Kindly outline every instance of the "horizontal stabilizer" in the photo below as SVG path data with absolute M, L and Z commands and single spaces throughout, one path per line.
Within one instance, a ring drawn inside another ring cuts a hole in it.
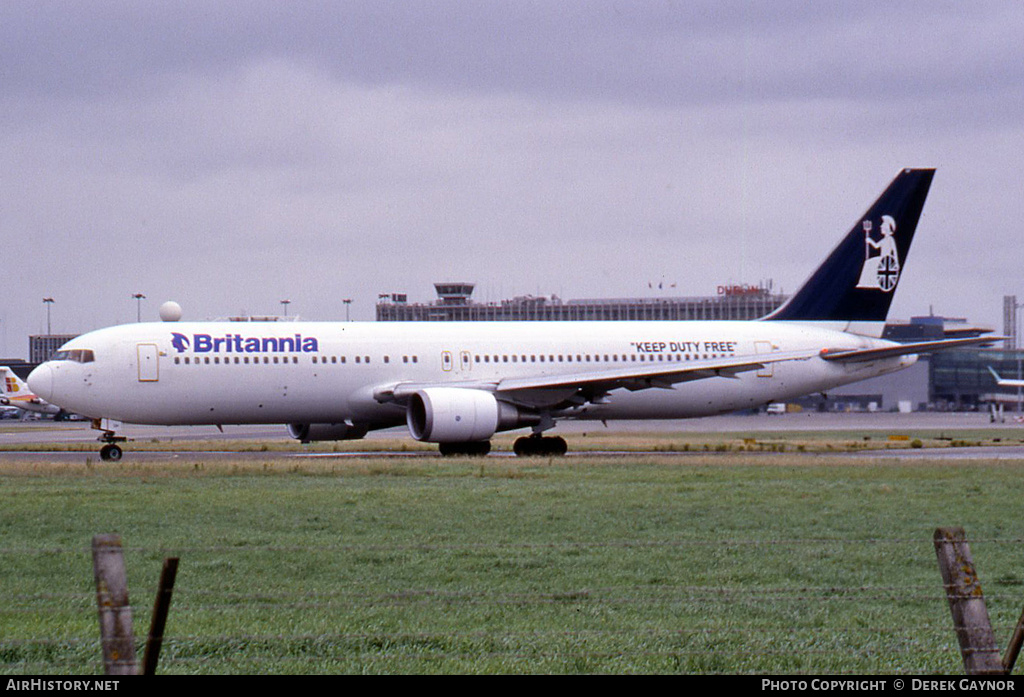
M 1005 338 L 991 335 L 990 337 L 977 337 L 909 343 L 879 348 L 846 350 L 842 349 L 823 349 L 820 354 L 821 358 L 828 361 L 849 362 L 867 361 L 906 355 L 926 353 L 943 350 L 988 344 Z

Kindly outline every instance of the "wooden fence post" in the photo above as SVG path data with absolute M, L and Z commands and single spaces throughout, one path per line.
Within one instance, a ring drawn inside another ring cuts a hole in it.
M 965 670 L 968 675 L 1003 675 L 1005 671 L 991 626 L 980 583 L 976 573 L 963 528 L 936 528 L 933 540 L 944 585 L 959 642 Z
M 150 629 L 143 660 L 143 675 L 155 675 L 163 640 L 163 634 L 169 609 L 178 566 L 179 559 L 174 557 L 165 558 L 160 578 L 158 591 L 154 606 Z
M 104 659 L 104 672 L 108 675 L 135 675 L 137 671 L 131 612 L 128 596 L 127 578 L 120 535 L 109 534 L 93 536 L 92 548 L 102 648 Z
M 1024 613 L 1022 613 L 1016 625 L 1010 641 L 1004 654 L 1002 664 L 1007 675 L 1012 674 L 1013 669 L 1021 648 L 1024 643 Z

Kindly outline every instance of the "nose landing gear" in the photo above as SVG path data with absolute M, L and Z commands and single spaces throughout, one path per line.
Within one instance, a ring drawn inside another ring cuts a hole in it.
M 115 462 L 120 461 L 123 455 L 123 451 L 119 443 L 127 442 L 127 437 L 121 436 L 117 436 L 114 431 L 100 425 L 100 420 L 93 421 L 93 428 L 104 431 L 97 441 L 104 443 L 100 450 L 100 456 L 103 461 Z
M 114 443 L 110 443 L 103 446 L 100 451 L 100 456 L 103 461 L 109 461 L 116 462 L 121 460 L 123 453 L 122 447 Z

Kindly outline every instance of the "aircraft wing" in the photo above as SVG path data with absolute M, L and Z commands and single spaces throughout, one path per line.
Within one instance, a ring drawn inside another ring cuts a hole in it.
M 614 389 L 623 388 L 633 391 L 654 388 L 670 389 L 677 383 L 714 377 L 735 378 L 739 373 L 763 369 L 769 364 L 786 361 L 807 360 L 819 356 L 818 350 L 804 350 L 698 360 L 681 363 L 645 364 L 616 367 L 606 370 L 543 376 L 508 378 L 489 381 L 469 381 L 438 383 L 401 383 L 380 387 L 373 394 L 378 401 L 404 402 L 420 389 L 443 386 L 485 390 L 496 393 L 515 403 L 531 406 L 549 406 L 568 401 L 600 403 L 604 395 Z
M 811 349 L 688 361 L 683 363 L 635 364 L 614 367 L 607 370 L 542 376 L 520 377 L 491 380 L 471 380 L 440 383 L 395 383 L 379 387 L 373 392 L 376 401 L 405 403 L 418 390 L 433 387 L 453 387 L 484 390 L 498 394 L 508 401 L 525 406 L 546 407 L 568 403 L 602 403 L 609 392 L 621 388 L 633 391 L 655 388 L 670 389 L 677 383 L 716 377 L 734 378 L 740 373 L 763 369 L 773 363 L 808 360 L 814 358 L 843 362 L 861 362 L 995 342 L 1002 337 L 970 337 L 972 338 L 929 341 L 866 349 Z
M 901 344 L 879 348 L 861 349 L 823 349 L 820 353 L 821 358 L 828 361 L 851 362 L 867 361 L 904 355 L 927 353 L 955 348 L 991 343 L 1006 338 L 999 336 L 975 337 L 959 339 L 951 339 Z

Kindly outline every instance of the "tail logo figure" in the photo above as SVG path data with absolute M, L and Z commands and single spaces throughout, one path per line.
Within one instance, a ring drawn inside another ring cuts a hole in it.
M 896 224 L 894 218 L 884 214 L 881 218 L 880 230 L 883 238 L 876 241 L 872 236 L 873 223 L 869 220 L 863 220 L 865 240 L 865 260 L 856 288 L 875 289 L 890 293 L 896 286 L 899 279 L 900 265 L 895 238 Z M 878 252 L 872 256 L 872 249 Z

